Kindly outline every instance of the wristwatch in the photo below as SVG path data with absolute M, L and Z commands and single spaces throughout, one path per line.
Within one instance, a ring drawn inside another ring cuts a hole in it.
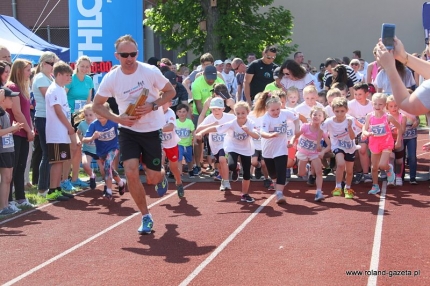
M 158 110 L 158 106 L 159 107 L 155 102 L 152 102 L 153 107 L 152 108 L 153 112 L 154 111 Z

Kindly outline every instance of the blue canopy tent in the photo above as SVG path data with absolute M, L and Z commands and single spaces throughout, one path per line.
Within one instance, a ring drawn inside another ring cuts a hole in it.
M 19 58 L 26 59 L 30 61 L 34 64 L 37 64 L 41 55 L 43 54 L 43 52 L 36 49 L 31 48 L 19 43 L 10 41 L 2 38 L 0 34 L 0 45 L 6 46 L 9 51 L 10 51 L 12 59 Z
M 2 15 L 0 15 L 0 39 L 4 39 L 13 42 L 41 51 L 51 51 L 55 53 L 62 60 L 66 62 L 70 61 L 70 50 L 71 49 L 51 44 L 38 36 L 32 32 L 13 17 Z

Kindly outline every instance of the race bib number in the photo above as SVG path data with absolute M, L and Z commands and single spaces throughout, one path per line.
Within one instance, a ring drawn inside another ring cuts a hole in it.
M 351 149 L 353 147 L 353 143 L 352 141 L 344 140 L 340 140 L 338 141 L 339 143 L 339 147 L 346 149 Z
M 376 125 L 372 125 L 371 127 L 371 131 L 374 135 L 376 137 L 385 136 L 387 134 L 385 126 L 385 124 L 380 124 Z
M 286 131 L 287 137 L 292 137 L 293 135 L 293 129 L 287 129 L 287 133 Z
M 9 133 L 3 136 L 2 137 L 2 142 L 3 148 L 9 148 L 14 147 L 14 142 L 12 133 Z
M 277 133 L 283 134 L 287 133 L 287 126 L 286 124 L 282 124 L 282 125 L 275 127 L 274 128 L 274 132 L 279 132 Z
M 85 105 L 87 101 L 85 100 L 75 100 L 74 108 L 75 112 L 76 112 L 82 109 L 84 105 Z
M 244 141 L 245 140 L 248 138 L 248 134 L 246 133 L 238 133 L 234 132 L 234 138 L 240 141 Z
M 364 117 L 360 118 L 357 118 L 358 122 L 359 122 L 364 125 L 366 120 L 366 118 Z
M 181 129 L 177 129 L 175 130 L 177 134 L 180 138 L 188 138 L 190 135 L 190 130 L 188 129 L 183 128 Z
M 223 142 L 224 140 L 225 134 L 221 134 L 216 133 L 212 134 L 211 133 L 211 138 L 213 142 Z
M 308 139 L 306 138 L 301 137 L 299 140 L 298 145 L 301 148 L 308 150 L 316 150 L 316 142 Z
M 417 129 L 415 128 L 411 129 L 406 129 L 404 135 L 403 134 L 404 139 L 411 138 L 413 138 L 417 136 Z
M 172 139 L 172 134 L 170 133 L 162 133 L 161 140 L 163 141 L 167 141 Z

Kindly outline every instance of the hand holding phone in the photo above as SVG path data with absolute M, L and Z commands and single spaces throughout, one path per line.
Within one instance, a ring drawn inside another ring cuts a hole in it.
M 382 42 L 387 49 L 388 50 L 393 50 L 394 48 L 395 27 L 395 24 L 385 23 L 383 23 L 382 26 L 381 36 Z

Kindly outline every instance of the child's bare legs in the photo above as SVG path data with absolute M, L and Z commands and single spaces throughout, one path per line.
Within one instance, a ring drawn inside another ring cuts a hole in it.
M 91 166 L 92 157 L 83 153 L 82 156 L 82 165 L 85 172 L 88 176 L 92 177 L 93 173 Z
M 50 170 L 50 189 L 55 189 L 59 187 L 60 187 L 62 172 L 63 174 L 63 165 L 71 164 L 69 160 L 65 161 L 67 162 L 57 162 L 51 163 Z
M 391 150 L 383 150 L 379 161 L 379 169 L 387 171 L 390 169 L 389 162 L 390 156 L 392 152 Z
M 174 176 L 176 183 L 176 185 L 178 185 L 182 184 L 181 176 L 181 172 L 179 171 L 178 162 L 179 161 L 169 161 L 170 171 Z
M 8 206 L 8 202 L 10 187 L 11 179 L 12 181 L 13 168 L 0 168 L 0 174 L 1 178 L 0 183 L 0 210 Z
M 297 175 L 301 177 L 303 177 L 307 175 L 307 172 L 306 167 L 307 161 L 301 160 L 299 160 L 298 163 L 298 173 Z
M 336 187 L 338 187 L 340 188 L 343 178 L 345 169 L 345 164 L 344 155 L 343 153 L 339 153 L 335 156 L 337 168 L 336 169 L 336 176 L 335 174 L 336 180 Z
M 315 170 L 316 180 L 316 189 L 318 190 L 322 190 L 323 179 L 322 174 L 322 163 L 320 158 L 319 157 L 311 161 L 311 165 L 314 170 Z
M 378 177 L 379 165 L 382 153 L 374 154 L 373 152 L 371 155 L 371 160 L 372 168 L 371 172 L 372 176 L 372 183 L 373 185 L 377 185 L 378 183 Z
M 346 188 L 348 188 L 349 189 L 352 183 L 353 176 L 353 172 L 354 162 L 350 162 L 346 161 L 345 164 L 346 173 L 345 182 Z

